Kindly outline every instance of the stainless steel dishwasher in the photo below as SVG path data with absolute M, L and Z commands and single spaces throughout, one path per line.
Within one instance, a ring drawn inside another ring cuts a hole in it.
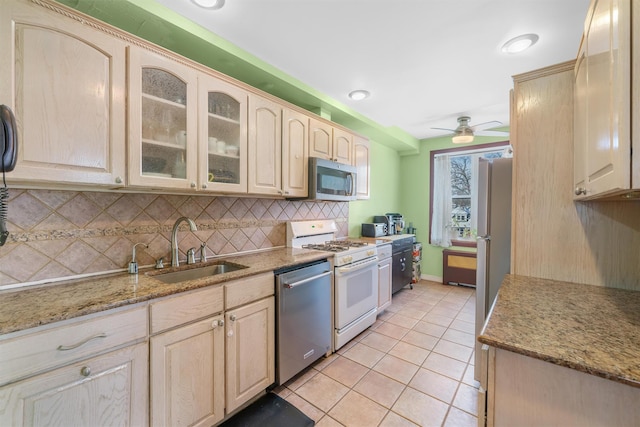
M 282 269 L 275 272 L 277 313 L 276 322 L 277 326 L 276 347 L 276 384 L 283 384 L 312 363 L 330 351 L 332 335 L 331 312 L 332 285 L 331 274 L 331 265 L 327 260 L 298 266 L 293 269 Z

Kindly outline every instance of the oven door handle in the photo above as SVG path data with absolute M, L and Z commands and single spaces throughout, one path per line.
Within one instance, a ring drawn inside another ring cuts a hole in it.
M 347 273 L 358 270 L 362 269 L 371 265 L 377 265 L 378 262 L 377 257 L 371 258 L 373 259 L 358 262 L 342 266 L 336 268 L 336 273 L 338 274 L 343 273 Z
M 284 282 L 283 284 L 285 288 L 290 289 L 304 284 L 318 279 L 329 275 L 331 274 L 331 271 L 328 271 L 317 275 L 306 278 L 302 280 L 290 283 L 288 283 Z

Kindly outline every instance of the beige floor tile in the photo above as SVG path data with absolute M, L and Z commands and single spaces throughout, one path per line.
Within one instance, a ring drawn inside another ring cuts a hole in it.
M 420 347 L 401 341 L 390 350 L 388 354 L 392 355 L 417 365 L 421 365 L 424 361 L 430 352 L 430 351 Z
M 443 427 L 476 427 L 478 422 L 477 417 L 451 406 Z
M 391 411 L 390 411 L 382 422 L 378 427 L 413 427 L 418 425 L 410 421 Z
M 354 391 L 350 391 L 329 413 L 330 416 L 342 424 L 347 427 L 376 426 L 380 423 L 385 416 L 388 410 L 380 405 Z
M 318 373 L 319 371 L 314 368 L 309 368 L 301 373 L 300 373 L 295 376 L 286 383 L 284 384 L 293 391 L 297 389 Z
M 460 384 L 459 388 L 453 401 L 453 406 L 457 407 L 457 408 L 476 416 L 478 412 L 477 408 L 478 398 L 478 389 L 472 387 L 465 384 Z
M 316 427 L 342 427 L 343 425 L 332 418 L 328 415 L 325 415 L 320 421 L 315 424 Z M 281 427 L 285 427 L 287 426 L 283 426 Z
M 432 312 L 436 309 L 434 308 L 431 312 L 427 313 L 421 320 L 424 321 L 446 327 L 450 327 L 449 326 L 455 317 L 448 317 Z
M 379 404 L 388 408 L 392 406 L 405 388 L 405 385 L 383 375 L 375 371 L 370 371 L 365 376 L 353 389 Z
M 406 304 L 406 308 L 411 309 L 413 309 L 423 311 L 428 313 L 435 305 L 435 302 L 418 300 Z M 403 309 L 398 311 L 403 312 Z
M 414 318 L 405 316 L 399 312 L 394 315 L 386 320 L 387 323 L 390 323 L 409 329 L 413 328 L 418 321 L 419 320 Z
M 473 334 L 463 332 L 451 329 L 449 329 L 443 334 L 442 339 L 443 339 L 473 348 L 475 344 L 475 335 Z
M 424 321 L 419 321 L 412 329 L 412 330 L 433 336 L 439 338 L 446 332 L 447 328 L 443 326 L 438 325 Z
M 392 408 L 393 411 L 415 423 L 421 426 L 441 426 L 447 413 L 449 406 L 445 403 L 418 391 L 408 387 L 402 394 L 396 403 Z
M 450 404 L 454 397 L 459 384 L 459 382 L 447 377 L 427 369 L 421 368 L 413 378 L 409 384 L 409 386 L 438 399 Z
M 292 393 L 292 390 L 283 385 L 281 385 L 272 390 L 272 392 L 276 394 L 280 397 L 284 399 L 286 399 L 286 397 Z
M 427 358 L 421 367 L 431 370 L 459 381 L 462 377 L 466 368 L 466 364 L 455 359 L 432 352 Z
M 391 355 L 386 355 L 372 368 L 374 370 L 404 384 L 408 384 L 419 368 L 418 366 Z
M 359 340 L 355 339 L 352 340 L 341 347 L 337 352 L 340 356 L 341 355 L 348 351 L 348 350 L 359 342 Z M 368 332 L 370 331 L 366 331 L 364 332 Z
M 325 368 L 322 373 L 350 388 L 351 388 L 368 372 L 368 368 L 350 359 L 341 356 L 336 360 Z
M 452 307 L 454 304 L 449 302 L 443 301 L 439 301 L 436 305 L 430 312 L 429 314 L 437 315 L 453 319 L 456 317 L 459 311 L 462 307 L 462 304 Z
M 299 396 L 321 410 L 325 412 L 329 411 L 349 390 L 347 387 L 321 373 L 320 372 L 295 391 Z
M 318 422 L 325 414 L 324 412 L 313 405 L 295 393 L 292 393 L 285 399 L 310 418 L 314 420 L 314 422 Z
M 415 345 L 428 350 L 432 350 L 438 342 L 438 338 L 429 335 L 414 331 L 409 331 L 401 340 L 410 344 Z
M 361 343 L 386 353 L 396 344 L 399 340 L 380 334 L 376 332 L 372 332 L 366 337 L 360 341 Z
M 466 312 L 464 308 L 457 317 L 456 315 L 456 320 L 458 320 L 474 324 L 475 320 L 475 309 Z
M 337 353 L 334 353 L 330 355 L 331 356 L 321 358 L 312 365 L 315 370 L 321 371 L 325 368 L 330 364 L 339 358 L 341 356 Z
M 384 357 L 385 353 L 363 344 L 359 343 L 353 346 L 347 351 L 342 356 L 348 358 L 360 364 L 369 368 L 372 368 L 378 361 Z
M 427 310 L 421 310 L 413 308 L 405 308 L 399 313 L 404 316 L 419 320 L 427 314 Z
M 471 334 L 475 334 L 475 324 L 471 322 L 464 321 L 457 318 L 451 323 L 450 328 L 453 329 Z
M 467 363 L 473 351 L 473 349 L 469 347 L 449 341 L 442 339 L 436 345 L 433 350 L 435 352 L 455 359 L 463 362 Z
M 466 369 L 464 375 L 462 379 L 462 382 L 475 388 L 479 388 L 480 384 L 479 382 L 474 379 L 474 367 L 472 364 L 468 364 Z
M 410 330 L 410 329 L 400 326 L 394 324 L 389 322 L 385 322 L 377 328 L 376 332 L 390 337 L 398 340 L 405 336 Z

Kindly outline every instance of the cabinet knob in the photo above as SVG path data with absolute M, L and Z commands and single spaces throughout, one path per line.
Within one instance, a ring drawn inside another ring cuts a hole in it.
M 219 327 L 223 327 L 224 325 L 224 321 L 221 319 L 217 319 L 212 322 L 212 328 L 214 329 L 219 326 Z
M 207 184 L 203 183 L 201 187 L 202 189 L 206 189 L 207 188 Z
M 123 181 L 121 177 L 119 176 L 115 178 L 115 181 L 117 184 L 121 184 Z
M 197 184 L 195 182 L 191 182 L 190 185 L 191 188 L 196 188 Z
M 234 321 L 236 320 L 236 316 L 235 314 L 231 314 L 229 318 L 231 320 L 229 321 Z
M 586 192 L 586 188 L 582 187 L 576 187 L 574 191 L 574 194 L 577 196 L 582 195 L 586 195 L 587 191 Z
M 81 375 L 87 377 L 91 374 L 91 370 L 90 367 L 86 366 L 83 366 L 80 371 Z

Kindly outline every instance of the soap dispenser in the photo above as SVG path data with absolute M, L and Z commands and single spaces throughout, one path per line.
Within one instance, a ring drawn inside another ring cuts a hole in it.
M 144 245 L 145 248 L 148 248 L 148 245 L 143 243 L 137 243 L 133 245 L 132 254 L 132 258 L 129 264 L 128 269 L 128 273 L 131 274 L 137 274 L 138 272 L 138 264 L 136 260 L 136 246 L 140 245 Z

